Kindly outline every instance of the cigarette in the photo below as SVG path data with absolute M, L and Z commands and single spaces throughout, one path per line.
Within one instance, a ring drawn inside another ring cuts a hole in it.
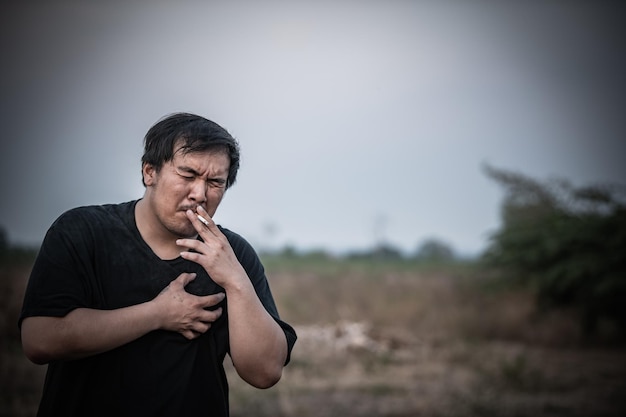
M 198 219 L 206 226 L 208 227 L 209 225 L 208 219 L 207 221 L 204 217 L 200 216 L 202 215 L 197 215 Z

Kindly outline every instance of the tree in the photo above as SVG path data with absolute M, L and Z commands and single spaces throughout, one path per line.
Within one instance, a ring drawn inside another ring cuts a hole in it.
M 486 166 L 486 174 L 504 187 L 506 192 L 501 211 L 502 227 L 492 235 L 485 256 L 488 263 L 499 266 L 536 288 L 538 304 L 544 308 L 571 306 L 579 311 L 583 328 L 586 334 L 595 333 L 599 319 L 605 317 L 617 323 L 626 336 L 626 268 L 626 189 L 622 186 L 589 186 L 576 188 L 564 180 L 540 182 L 519 174 Z
M 448 262 L 455 259 L 455 253 L 451 246 L 440 240 L 433 238 L 425 239 L 418 248 L 415 254 L 415 259 L 420 261 L 441 262 Z

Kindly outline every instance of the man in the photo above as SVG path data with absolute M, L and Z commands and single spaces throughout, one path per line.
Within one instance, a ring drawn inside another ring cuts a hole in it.
M 49 364 L 38 416 L 228 416 L 228 387 L 222 361 L 228 353 L 239 376 L 255 387 L 268 388 L 280 379 L 296 339 L 295 331 L 279 318 L 261 263 L 251 246 L 240 236 L 215 224 L 212 219 L 227 189 L 234 184 L 239 166 L 239 146 L 230 134 L 217 124 L 196 115 L 179 113 L 158 121 L 146 134 L 142 173 L 145 192 L 142 199 L 120 204 L 76 208 L 61 215 L 47 232 L 31 274 L 19 322 L 25 354 L 33 363 Z

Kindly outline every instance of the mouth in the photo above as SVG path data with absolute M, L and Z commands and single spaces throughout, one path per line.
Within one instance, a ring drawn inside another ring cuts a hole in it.
M 198 207 L 202 207 L 206 212 L 206 208 L 204 206 L 198 205 L 193 205 L 189 206 L 185 206 L 181 207 L 180 211 L 185 212 L 188 210 L 192 210 L 193 212 L 197 214 L 198 212 Z
M 206 212 L 206 208 L 204 206 L 200 205 L 193 205 L 189 206 L 181 206 L 180 211 L 186 214 L 187 211 L 190 210 L 197 216 L 198 220 L 206 226 L 208 227 L 209 223 L 207 219 L 198 213 L 198 207 L 202 208 L 204 212 Z

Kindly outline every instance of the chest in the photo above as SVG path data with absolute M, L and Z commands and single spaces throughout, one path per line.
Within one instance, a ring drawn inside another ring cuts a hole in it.
M 186 286 L 187 292 L 197 295 L 206 295 L 224 291 L 208 275 L 201 266 L 192 262 L 179 258 L 172 260 L 161 260 L 153 253 L 130 242 L 96 255 L 93 264 L 93 280 L 95 284 L 94 295 L 97 299 L 97 303 L 106 308 L 118 308 L 149 301 L 155 297 L 173 280 L 183 273 L 196 273 L 198 277 Z

